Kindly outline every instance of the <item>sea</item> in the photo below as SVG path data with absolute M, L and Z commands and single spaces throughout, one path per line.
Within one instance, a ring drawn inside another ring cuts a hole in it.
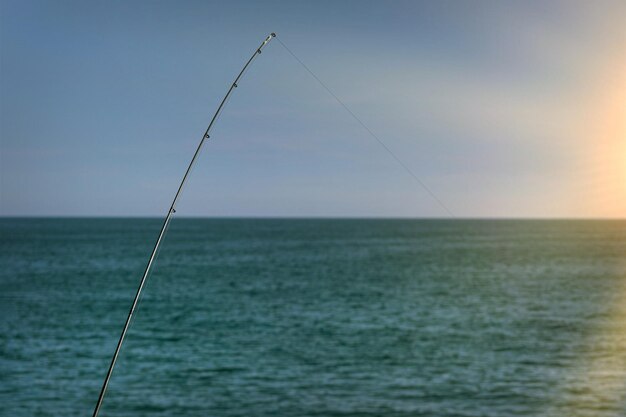
M 176 218 L 171 224 L 141 298 L 106 394 L 100 416 L 242 416 L 314 416 L 343 417 L 390 416 L 473 417 L 484 416 L 605 417 L 626 416 L 626 220 L 292 219 L 228 219 Z M 163 220 L 155 218 L 0 218 L 0 415 L 9 417 L 90 416 L 140 279 Z

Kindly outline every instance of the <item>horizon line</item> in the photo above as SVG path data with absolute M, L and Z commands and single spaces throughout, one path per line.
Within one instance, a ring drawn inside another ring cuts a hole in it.
M 561 217 L 551 216 L 495 216 L 491 217 L 485 216 L 452 217 L 446 216 L 345 216 L 341 215 L 337 216 L 280 216 L 248 215 L 239 216 L 219 215 L 209 216 L 197 215 L 179 215 L 175 219 L 188 219 L 243 220 L 444 220 L 448 221 L 461 220 L 553 220 L 586 221 L 617 221 L 626 220 L 626 217 L 569 217 L 565 216 Z M 0 219 L 164 219 L 164 216 L 154 215 L 6 215 L 0 214 Z

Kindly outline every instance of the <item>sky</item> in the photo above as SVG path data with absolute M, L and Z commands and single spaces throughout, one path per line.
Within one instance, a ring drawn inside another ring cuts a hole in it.
M 357 1 L 162 2 L 158 1 L 45 2 L 1 0 L 0 5 L 0 216 L 164 216 L 192 155 L 214 111 L 241 67 L 268 33 L 274 32 L 418 177 L 456 217 L 622 218 L 626 216 L 626 2 L 622 1 Z M 178 204 L 178 216 L 326 217 L 448 217 L 445 211 L 275 40 L 269 44 L 242 79 L 207 142 Z

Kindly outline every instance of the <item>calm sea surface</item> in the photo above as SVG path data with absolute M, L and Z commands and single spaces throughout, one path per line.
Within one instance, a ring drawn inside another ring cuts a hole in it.
M 101 416 L 534 416 L 626 416 L 626 221 L 312 220 L 175 219 L 172 224 L 138 308 L 104 402 Z M 157 219 L 5 219 L 0 219 L 0 415 L 13 417 L 52 416 L 90 416 L 115 345 L 161 222 Z

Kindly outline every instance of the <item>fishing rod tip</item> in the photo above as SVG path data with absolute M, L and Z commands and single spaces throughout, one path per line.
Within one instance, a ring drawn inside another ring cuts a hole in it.
M 272 37 L 276 37 L 276 33 L 273 32 L 269 35 Z

